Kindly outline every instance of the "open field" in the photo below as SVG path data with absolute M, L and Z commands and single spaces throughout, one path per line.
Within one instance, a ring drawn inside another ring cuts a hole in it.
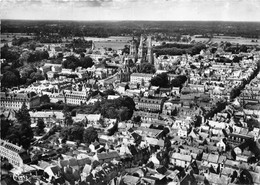
M 250 42 L 253 40 L 249 38 L 237 37 L 221 36 L 215 36 L 212 40 L 212 42 L 216 42 L 219 43 L 222 42 L 220 41 L 233 43 L 238 44 L 236 43 L 243 45 L 241 44 L 248 45 L 260 45 L 260 41 L 258 38 L 258 42 Z M 255 38 L 254 40 L 256 40 Z
M 90 40 L 94 41 L 94 44 L 96 49 L 107 48 L 111 48 L 116 50 L 121 49 L 123 49 L 125 45 L 128 45 L 130 40 L 133 38 L 129 37 L 113 36 L 106 38 L 87 37 L 84 37 L 85 40 Z
M 94 42 L 95 47 L 96 49 L 107 48 L 111 48 L 115 50 L 122 49 L 125 47 L 123 46 L 130 44 L 126 42 L 122 42 L 110 41 L 112 42 L 106 41 L 100 41 L 98 42 Z
M 241 45 L 260 45 L 260 39 L 258 39 L 258 42 L 252 42 L 252 39 L 250 38 L 239 37 L 225 36 L 214 36 L 211 40 L 211 42 L 216 43 L 225 42 L 229 42 L 233 44 L 237 44 L 237 43 Z M 195 40 L 197 42 L 206 42 L 210 41 L 210 38 L 202 38 L 194 37 L 193 35 L 192 40 Z M 256 40 L 255 38 L 254 40 Z
M 32 35 L 28 35 L 25 33 L 1 33 L 1 38 L 0 36 L 1 40 L 0 47 L 1 47 L 5 44 L 7 43 L 9 46 L 12 46 L 12 41 L 15 37 L 18 38 L 24 37 L 33 38 L 33 33 Z

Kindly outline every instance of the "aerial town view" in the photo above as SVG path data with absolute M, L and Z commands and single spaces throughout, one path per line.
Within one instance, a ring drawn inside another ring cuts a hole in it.
M 47 0 L 0 0 L 1 26 L 0 121 L 1 137 L 0 141 L 1 171 L 1 185 L 198 185 L 260 185 L 260 1 L 255 0 Z

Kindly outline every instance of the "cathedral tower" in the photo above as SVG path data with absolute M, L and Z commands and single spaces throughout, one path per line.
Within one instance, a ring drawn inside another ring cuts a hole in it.
M 144 44 L 143 46 L 144 39 L 143 35 L 141 35 L 140 40 L 140 42 L 138 50 L 138 58 L 141 58 L 141 60 L 144 56 Z
M 154 58 L 152 46 L 152 38 L 153 37 L 149 36 L 147 38 L 148 45 L 147 52 L 147 61 L 152 64 L 154 64 Z
M 134 36 L 133 38 L 130 45 L 130 54 L 129 52 L 130 56 L 132 56 L 133 58 L 137 58 L 137 50 L 136 43 L 134 39 Z

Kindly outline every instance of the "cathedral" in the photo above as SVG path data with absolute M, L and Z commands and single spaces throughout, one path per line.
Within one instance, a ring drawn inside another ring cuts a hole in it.
M 120 81 L 129 81 L 130 77 L 130 75 L 133 71 L 133 67 L 135 68 L 133 64 L 140 64 L 146 62 L 147 62 L 154 65 L 154 56 L 152 42 L 152 36 L 149 36 L 141 35 L 140 40 L 139 46 L 137 49 L 137 42 L 133 36 L 132 40 L 130 42 L 130 48 L 129 55 L 125 56 L 123 56 L 122 61 L 124 65 L 120 72 Z
M 140 42 L 138 50 L 138 59 L 142 62 L 147 62 L 153 64 L 154 64 L 154 58 L 152 42 L 152 38 L 151 36 L 147 36 L 146 40 L 145 37 L 142 35 L 141 34 L 140 41 Z M 145 53 L 145 48 L 147 48 L 147 53 Z

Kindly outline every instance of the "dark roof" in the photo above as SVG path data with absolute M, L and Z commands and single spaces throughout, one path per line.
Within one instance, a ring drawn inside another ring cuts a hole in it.
M 188 184 L 193 185 L 197 185 L 196 179 L 195 179 L 193 175 L 188 174 L 187 173 L 181 181 L 180 180 L 180 185 L 187 185 Z
M 82 158 L 84 159 L 79 159 L 77 160 L 78 162 L 79 167 L 80 166 L 84 166 L 86 164 L 91 164 L 91 160 L 87 158 Z
M 137 140 L 141 139 L 141 136 L 138 134 L 134 132 L 131 134 L 133 136 L 135 140 Z
M 156 169 L 157 172 L 161 174 L 165 174 L 167 171 L 167 167 L 166 169 L 163 165 L 163 167 L 160 167 Z
M 134 131 L 133 128 L 131 128 L 127 131 L 131 133 Z
M 133 145 L 132 145 L 128 146 L 128 147 L 132 155 L 137 155 L 138 153 L 138 152 L 135 146 Z
M 98 153 L 97 155 L 99 160 L 109 159 L 116 158 L 120 157 L 118 153 L 115 151 L 111 151 L 113 152 L 103 153 Z
M 54 175 L 58 175 L 60 171 L 60 168 L 58 166 L 55 166 L 51 167 L 51 169 Z

